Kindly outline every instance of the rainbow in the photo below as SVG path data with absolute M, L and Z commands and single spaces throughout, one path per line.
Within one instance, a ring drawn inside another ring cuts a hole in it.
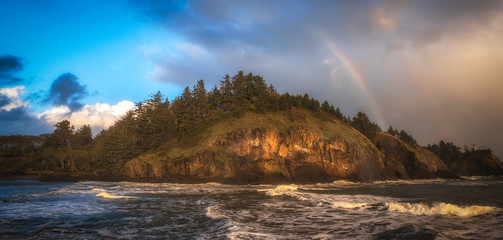
M 333 53 L 344 65 L 363 92 L 371 106 L 372 110 L 374 114 L 377 118 L 379 124 L 382 128 L 387 126 L 379 107 L 376 102 L 373 98 L 369 90 L 367 85 L 361 76 L 357 69 L 341 50 L 329 39 L 325 37 L 322 37 L 323 40 L 328 47 Z

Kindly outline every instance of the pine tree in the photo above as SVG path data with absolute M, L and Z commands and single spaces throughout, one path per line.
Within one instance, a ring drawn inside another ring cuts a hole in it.
M 196 123 L 200 123 L 204 120 L 205 120 L 208 114 L 209 108 L 209 104 L 207 92 L 205 88 L 204 82 L 203 80 L 199 80 L 195 86 L 193 87 L 192 96 L 193 94 L 194 115 Z
M 330 113 L 331 112 L 330 103 L 329 105 L 328 101 L 325 100 L 322 104 L 321 107 L 321 111 L 323 111 L 327 113 Z
M 57 147 L 64 146 L 69 146 L 70 144 L 71 138 L 72 140 L 74 126 L 71 126 L 70 122 L 68 120 L 64 120 L 54 125 L 56 128 L 52 134 L 51 134 L 47 144 Z
M 358 112 L 357 116 L 354 117 L 351 123 L 351 125 L 359 131 L 370 139 L 373 139 L 376 133 L 381 131 L 380 127 L 376 124 L 370 121 L 368 117 L 365 113 L 361 112 Z
M 403 130 L 401 130 L 398 135 L 398 138 L 408 144 L 412 146 L 416 146 L 418 145 L 416 141 L 413 137 Z
M 390 124 L 389 130 L 388 128 L 387 133 L 391 134 L 389 135 L 395 136 L 399 135 L 399 134 L 398 130 L 393 129 L 391 125 Z
M 87 146 L 91 144 L 92 140 L 92 130 L 90 126 L 88 125 L 84 125 L 76 131 L 73 136 L 71 140 L 71 145 L 73 149 L 82 149 Z
M 215 85 L 212 90 L 208 93 L 208 103 L 209 107 L 208 114 L 210 119 L 213 119 L 218 118 L 219 115 L 223 114 L 222 105 L 222 95 L 219 88 Z

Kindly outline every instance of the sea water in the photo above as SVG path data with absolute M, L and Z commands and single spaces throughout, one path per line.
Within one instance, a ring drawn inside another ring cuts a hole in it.
M 100 182 L 88 181 L 73 183 L 53 183 L 34 180 L 0 180 L 0 239 L 38 239 L 43 238 L 88 239 L 261 239 L 503 239 L 503 177 L 475 177 L 458 180 L 428 180 L 357 183 L 338 181 L 332 183 L 307 185 L 223 185 L 218 183 L 192 184 L 114 182 Z

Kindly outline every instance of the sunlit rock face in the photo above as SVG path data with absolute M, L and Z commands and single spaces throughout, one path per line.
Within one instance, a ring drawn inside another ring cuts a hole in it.
M 218 154 L 229 154 L 236 158 L 244 159 L 255 164 L 265 176 L 277 176 L 288 182 L 306 182 L 328 181 L 336 179 L 349 179 L 366 181 L 382 178 L 379 169 L 383 168 L 381 157 L 376 148 L 362 148 L 357 144 L 350 144 L 341 138 L 324 139 L 321 134 L 303 127 L 295 127 L 283 133 L 276 130 L 270 130 L 261 128 L 250 130 L 241 130 L 229 133 L 226 137 L 213 142 L 210 146 L 226 150 Z
M 357 181 L 368 181 L 394 179 L 453 177 L 444 163 L 433 154 L 417 146 L 413 147 L 387 134 L 378 134 L 374 140 L 375 144 L 355 129 L 337 120 L 322 120 L 308 116 L 292 120 L 280 115 L 274 115 L 267 119 L 260 117 L 262 121 L 270 121 L 266 124 L 252 121 L 255 115 L 251 115 L 227 124 L 214 126 L 202 135 L 198 144 L 190 148 L 180 150 L 175 148 L 170 150 L 147 154 L 127 162 L 121 170 L 122 177 L 131 180 L 157 181 L 194 182 L 214 181 L 239 184 L 260 183 L 303 183 L 326 182 L 342 179 Z

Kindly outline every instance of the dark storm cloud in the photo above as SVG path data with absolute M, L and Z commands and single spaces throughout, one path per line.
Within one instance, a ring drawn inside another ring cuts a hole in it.
M 175 82 L 186 84 L 201 78 L 213 80 L 220 79 L 226 73 L 233 73 L 240 69 L 259 73 L 279 81 L 284 78 L 294 83 L 309 76 L 320 77 L 312 74 L 319 71 L 318 66 L 314 66 L 305 73 L 292 73 L 291 69 L 296 65 L 305 66 L 317 65 L 324 60 L 318 55 L 327 51 L 320 48 L 320 39 L 319 30 L 329 29 L 331 33 L 341 32 L 340 38 L 347 38 L 348 29 L 354 26 L 370 29 L 371 26 L 366 19 L 362 20 L 351 16 L 357 16 L 360 11 L 364 13 L 370 9 L 371 4 L 364 10 L 360 10 L 344 2 L 338 4 L 331 1 L 318 1 L 313 3 L 298 1 L 189 1 L 182 4 L 171 4 L 164 1 L 131 1 L 133 6 L 141 12 L 144 17 L 156 21 L 168 31 L 182 36 L 192 47 L 188 48 L 186 44 L 149 58 L 157 67 L 158 72 L 154 73 L 157 80 Z M 350 25 L 345 21 L 339 21 L 346 16 L 355 20 Z M 338 6 L 345 5 L 352 7 L 350 11 Z M 313 54 L 319 59 L 313 61 Z M 201 50 L 195 54 L 192 50 Z
M 9 104 L 10 103 L 10 99 L 6 96 L 2 95 L 0 95 L 0 108 L 1 108 Z
M 0 92 L 0 135 L 10 135 L 17 134 L 36 135 L 51 132 L 52 126 L 43 119 L 39 119 L 36 114 L 29 111 L 29 105 L 21 101 L 19 97 L 19 89 L 17 93 L 13 95 L 6 92 Z M 11 107 L 7 106 L 11 104 Z
M 447 136 L 457 144 L 481 142 L 485 139 L 496 139 L 503 134 L 503 129 L 494 124 L 503 121 L 503 116 L 496 111 L 489 112 L 482 109 L 503 109 L 503 100 L 498 91 L 503 88 L 502 76 L 503 52 L 500 44 L 503 37 L 503 1 L 442 0 L 337 1 L 197 1 L 131 0 L 131 6 L 139 11 L 144 18 L 157 23 L 167 31 L 184 40 L 180 45 L 160 46 L 168 49 L 145 55 L 155 67 L 150 77 L 159 81 L 177 82 L 184 85 L 192 84 L 199 79 L 216 83 L 224 73 L 232 74 L 239 70 L 249 71 L 263 76 L 269 82 L 273 82 L 280 91 L 294 93 L 307 93 L 321 100 L 326 99 L 342 109 L 343 113 L 351 116 L 361 110 L 367 112 L 376 121 L 375 111 L 381 111 L 388 124 L 411 131 L 422 144 L 435 142 Z M 327 44 L 326 40 L 331 41 L 356 67 L 374 100 L 367 98 L 345 65 Z M 488 146 L 503 157 L 503 144 L 493 141 Z M 456 119 L 462 119 L 473 126 L 481 127 L 467 134 L 464 128 L 469 124 L 458 123 Z M 370 104 L 373 100 L 382 109 L 376 110 Z M 492 126 L 493 132 L 482 126 Z M 475 102 L 477 106 L 466 110 Z
M 6 110 L 0 110 L 0 121 L 4 122 L 23 121 L 31 121 L 36 119 L 35 117 L 31 115 L 31 114 L 26 107 L 20 106 L 21 107 L 14 108 L 8 111 Z
M 15 74 L 23 69 L 23 59 L 15 56 L 9 55 L 3 55 L 5 56 L 0 56 L 0 86 L 3 86 L 15 84 L 22 82 L 23 80 L 20 78 L 15 77 Z
M 77 77 L 71 73 L 65 73 L 60 76 L 52 82 L 48 95 L 44 101 L 53 104 L 57 106 L 68 106 L 72 112 L 81 109 L 83 105 L 81 101 L 84 97 L 88 96 L 88 92 L 85 85 L 80 84 Z
M 11 111 L 0 110 L 0 135 L 13 135 L 17 134 L 30 135 L 37 135 L 45 133 L 50 133 L 53 128 L 48 122 L 43 119 L 39 119 L 25 107 L 19 107 L 9 110 Z
M 298 55 L 306 55 L 309 60 L 320 55 L 320 33 L 336 40 L 341 45 L 348 48 L 379 44 L 382 51 L 389 48 L 391 39 L 395 42 L 403 40 L 412 45 L 421 46 L 439 41 L 445 37 L 466 33 L 467 28 L 485 27 L 495 14 L 501 12 L 503 1 L 471 1 L 467 0 L 429 1 L 195 1 L 131 0 L 132 6 L 140 11 L 143 16 L 159 23 L 168 31 L 176 33 L 192 43 L 210 50 L 219 62 L 226 56 L 218 56 L 218 53 L 233 54 L 253 55 L 251 51 L 263 52 L 282 56 L 294 53 Z M 170 71 L 175 71 L 181 63 L 177 61 L 178 65 L 170 65 L 168 61 L 162 64 L 168 65 Z M 393 34 L 383 34 L 393 30 Z

